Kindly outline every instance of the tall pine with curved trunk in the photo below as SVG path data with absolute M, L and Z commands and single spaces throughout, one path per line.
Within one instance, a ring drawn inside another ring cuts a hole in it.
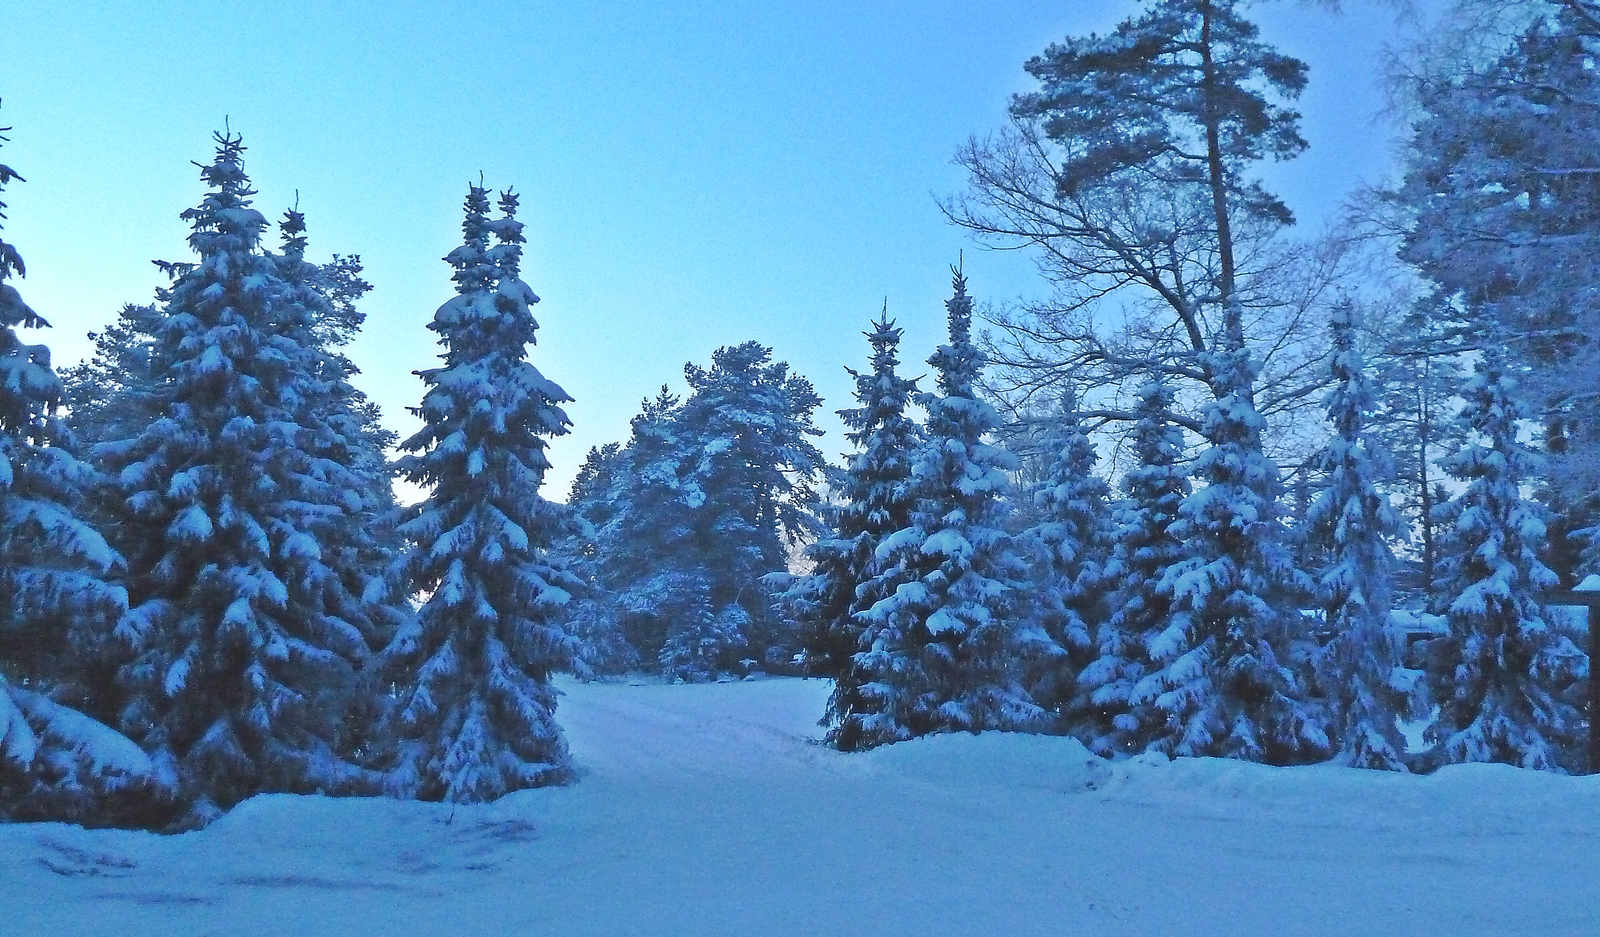
M 1156 669 L 1134 685 L 1132 705 L 1149 705 L 1161 716 L 1162 728 L 1149 747 L 1173 755 L 1210 755 L 1273 763 L 1311 762 L 1327 756 L 1328 738 L 1295 670 L 1309 638 L 1296 606 L 1310 591 L 1310 581 L 1296 566 L 1279 513 L 1280 485 L 1277 468 L 1261 451 L 1263 422 L 1250 397 L 1254 368 L 1249 351 L 1241 347 L 1215 355 L 1216 399 L 1204 407 L 1202 430 L 1209 444 L 1192 465 L 1192 474 L 1204 483 L 1185 498 L 1171 532 L 1185 543 L 1186 559 L 1166 569 L 1156 588 L 1171 609 L 1166 627 L 1146 645 Z
M 1091 750 L 1101 755 L 1140 753 L 1161 738 L 1166 722 L 1165 713 L 1148 701 L 1136 706 L 1133 702 L 1135 686 L 1160 668 L 1149 647 L 1167 628 L 1172 596 L 1157 588 L 1166 571 L 1187 557 L 1183 540 L 1174 532 L 1181 506 L 1192 492 L 1185 463 L 1186 446 L 1183 430 L 1171 421 L 1172 389 L 1154 378 L 1140 387 L 1132 444 L 1138 464 L 1123 477 L 1124 499 L 1113 513 L 1112 551 L 1104 569 L 1110 613 L 1095 633 L 1096 658 L 1078 675 L 1077 694 L 1072 712 L 1073 729 Z
M 1539 472 L 1539 459 L 1519 438 L 1519 423 L 1529 415 L 1503 351 L 1486 350 L 1462 392 L 1466 403 L 1459 417 L 1471 440 L 1445 461 L 1444 469 L 1467 488 L 1437 510 L 1445 534 L 1435 591 L 1449 620 L 1450 634 L 1434 642 L 1433 691 L 1441 712 L 1428 737 L 1439 744 L 1434 757 L 1441 762 L 1496 762 L 1541 769 L 1562 768 L 1579 729 L 1579 714 L 1554 692 L 1583 666 L 1583 656 L 1570 639 L 1555 629 L 1536 594 L 1557 585 L 1557 577 L 1542 563 L 1546 532 L 1541 507 L 1523 496 L 1523 486 Z
M 444 348 L 444 366 L 419 373 L 428 389 L 415 413 L 426 425 L 403 443 L 398 472 L 430 495 L 409 511 L 399 530 L 410 543 L 397 568 L 407 592 L 428 596 L 412 622 L 402 629 L 385 652 L 391 678 L 400 687 L 391 724 L 397 741 L 389 790 L 398 796 L 466 803 L 489 801 L 511 791 L 565 781 L 570 775 L 566 744 L 554 717 L 557 696 L 551 674 L 570 665 L 576 646 L 562 624 L 569 598 L 580 582 L 551 556 L 551 547 L 574 523 L 566 507 L 546 501 L 539 492 L 548 468 L 548 439 L 567 433 L 570 422 L 559 405 L 572 399 L 526 359 L 538 326 L 529 307 L 539 299 L 519 276 L 523 239 L 516 195 L 502 193 L 500 218 L 490 219 L 488 189 L 471 185 L 465 204 L 464 241 L 445 258 L 453 267 L 458 295 L 439 307 L 430 326 Z
M 920 429 L 905 411 L 916 391 L 916 380 L 898 376 L 898 349 L 903 333 L 884 312 L 866 335 L 873 351 L 870 372 L 847 369 L 855 381 L 858 407 L 838 411 L 858 452 L 851 456 L 837 495 L 842 500 L 832 537 L 820 540 L 806 551 L 815 568 L 794 590 L 801 609 L 801 644 L 809 672 L 836 681 L 822 723 L 835 732 L 862 703 L 853 657 L 859 648 L 862 626 L 856 616 L 886 596 L 871 587 L 879 567 L 874 553 L 884 537 L 909 525 L 914 501 L 910 485 L 912 459 L 921 437 Z
M 342 699 L 367 655 L 372 622 L 359 593 L 318 541 L 334 526 L 351 522 L 362 481 L 350 470 L 351 430 L 327 405 L 346 373 L 321 346 L 315 333 L 320 299 L 285 275 L 284 260 L 260 248 L 266 219 L 254 209 L 239 136 L 219 133 L 215 158 L 201 173 L 210 190 L 200 205 L 183 213 L 198 262 L 166 265 L 175 280 L 163 291 L 150 354 L 154 383 L 145 404 L 156 417 L 132 438 L 102 442 L 93 449 L 96 460 L 115 482 L 113 534 L 127 561 L 131 608 L 117 630 L 133 651 L 122 671 L 122 724 L 175 782 L 194 824 L 256 792 L 342 790 L 359 779 L 342 758 Z
M 1405 771 L 1403 739 L 1394 722 L 1405 711 L 1402 694 L 1394 687 L 1394 672 L 1399 663 L 1398 647 L 1386 628 L 1391 606 L 1394 559 L 1389 542 L 1402 534 L 1402 524 L 1379 485 L 1395 475 L 1389 453 L 1365 423 L 1376 405 L 1356 341 L 1355 308 L 1348 302 L 1334 308 L 1331 319 L 1333 387 L 1325 399 L 1334 435 L 1315 458 L 1328 483 L 1310 507 L 1306 521 L 1310 541 L 1324 550 L 1331 560 L 1317 583 L 1317 598 L 1333 637 L 1318 657 L 1318 676 L 1331 708 L 1331 741 L 1341 762 L 1357 767 Z
M 1284 203 L 1250 176 L 1259 161 L 1293 159 L 1307 148 L 1291 103 L 1306 86 L 1307 65 L 1276 50 L 1247 16 L 1248 0 L 1145 0 L 1140 10 L 1106 33 L 1067 37 L 1025 63 L 1038 88 L 1013 98 L 1009 130 L 962 148 L 956 159 L 969 172 L 969 193 L 945 207 L 953 221 L 1003 245 L 1041 247 L 1040 266 L 1059 291 L 1050 299 L 1001 318 L 1000 355 L 1017 387 L 1036 392 L 1065 370 L 1092 387 L 1123 386 L 1154 373 L 1166 380 L 1192 382 L 1219 399 L 1241 389 L 1219 384 L 1220 376 L 1257 379 L 1256 369 L 1232 369 L 1221 356 L 1259 336 L 1269 377 L 1264 403 L 1274 408 L 1296 406 L 1292 386 L 1271 387 L 1304 363 L 1277 332 L 1302 328 L 1281 294 L 1280 234 L 1294 219 Z M 1098 315 L 1129 288 L 1142 294 L 1155 316 Z
M 922 396 L 928 415 L 925 440 L 912 467 L 913 510 L 910 525 L 883 538 L 875 552 L 882 569 L 864 588 L 885 596 L 859 615 L 863 630 L 852 679 L 859 685 L 860 707 L 845 716 L 831 737 L 840 749 L 857 749 L 938 732 L 1037 726 L 1046 716 L 1021 683 L 1023 659 L 1044 653 L 1053 644 L 1041 630 L 1024 627 L 1027 571 L 1003 525 L 1008 471 L 1016 465 L 1013 455 L 985 441 L 1000 425 L 995 409 L 976 395 L 984 358 L 971 339 L 972 304 L 963 274 L 955 271 L 952 298 L 946 302 L 950 339 L 928 361 L 937 371 L 938 392 Z

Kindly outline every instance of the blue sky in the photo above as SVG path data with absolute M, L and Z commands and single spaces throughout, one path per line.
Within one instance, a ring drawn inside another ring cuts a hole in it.
M 469 179 L 520 191 L 529 244 L 524 276 L 543 300 L 534 363 L 572 394 L 573 434 L 555 443 L 546 494 L 560 499 L 588 446 L 624 438 L 640 399 L 665 382 L 681 390 L 684 361 L 707 362 L 714 347 L 756 338 L 818 385 L 829 457 L 847 448 L 832 411 L 852 405 L 843 366 L 864 364 L 868 347 L 859 333 L 885 300 L 907 333 L 902 356 L 913 374 L 941 337 L 949 269 L 960 251 L 980 304 L 1041 291 L 1026 255 L 981 251 L 942 219 L 934 200 L 962 185 L 949 157 L 965 138 L 1000 126 L 1009 95 L 1029 87 L 1021 63 L 1058 37 L 1106 28 L 1138 7 L 1125 0 L 855 2 L 503 3 L 37 3 L 8 8 L 0 35 L 0 125 L 14 127 L 1 157 L 29 181 L 11 186 L 5 234 L 29 263 L 22 295 L 56 327 L 39 335 L 63 365 L 87 353 L 86 331 L 108 324 L 124 301 L 147 301 L 162 280 L 150 259 L 187 259 L 180 213 L 203 192 L 192 160 L 210 160 L 210 134 L 226 121 L 244 135 L 259 208 L 275 219 L 297 198 L 309 221 L 313 255 L 360 253 L 375 289 L 364 304 L 368 329 L 353 349 L 363 388 L 380 403 L 392 428 L 408 433 L 422 387 L 411 371 L 431 366 L 437 350 L 425 325 L 452 288 L 442 256 L 458 242 L 461 201 Z M 1258 9 L 1266 36 L 1313 66 L 1302 106 L 1311 152 L 1270 177 L 1307 226 L 1317 227 L 1355 185 L 1386 173 L 1392 129 L 1379 120 L 1378 53 L 1393 31 L 1393 15 L 1374 0 L 1354 0 L 1342 16 L 1283 1 Z

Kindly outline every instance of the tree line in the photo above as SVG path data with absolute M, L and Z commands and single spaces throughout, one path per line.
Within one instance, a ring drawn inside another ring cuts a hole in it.
M 1262 159 L 1291 159 L 1306 148 L 1292 103 L 1308 82 L 1305 64 L 1274 49 L 1236 0 L 1151 0 L 1107 34 L 1066 38 L 1026 63 L 1038 89 L 1015 97 L 1007 127 L 958 151 L 969 183 L 943 210 L 982 241 L 1031 248 L 1054 291 L 1046 301 L 979 312 L 957 267 L 928 387 L 899 373 L 901 331 L 885 312 L 866 331 L 870 356 L 843 417 L 854 452 L 832 467 L 815 446 L 816 390 L 757 341 L 722 348 L 642 406 L 627 440 L 591 450 L 563 506 L 542 497 L 549 440 L 568 431 L 567 394 L 527 360 L 536 333 L 516 194 L 469 186 L 460 245 L 447 255 L 457 293 L 433 314 L 441 363 L 422 372 L 421 430 L 402 441 L 383 429 L 343 348 L 362 326 L 360 257 L 308 261 L 305 217 L 286 211 L 270 249 L 236 134 L 218 134 L 202 203 L 184 212 L 196 260 L 160 264 L 169 283 L 96 335 L 92 359 L 61 371 L 16 331 L 46 324 L 11 283 L 25 272 L 17 249 L 0 244 L 0 816 L 190 829 L 260 791 L 366 793 L 467 803 L 572 777 L 551 676 L 567 670 L 587 679 L 644 668 L 684 682 L 769 671 L 831 678 L 824 723 L 831 746 L 855 751 L 937 732 L 1003 729 L 1071 734 L 1105 756 L 1152 752 L 1418 771 L 1465 760 L 1575 770 L 1588 660 L 1539 593 L 1596 568 L 1593 243 L 1596 11 L 1587 0 L 1499 5 L 1504 42 L 1486 52 L 1437 35 L 1409 90 L 1417 116 L 1399 184 L 1369 195 L 1360 239 L 1294 240 L 1291 212 L 1256 176 Z M 1381 296 L 1357 276 L 1352 245 L 1378 243 L 1408 279 Z M 1395 610 L 1436 615 L 1428 640 L 1408 650 Z M 1398 721 L 1427 726 L 1425 751 L 1409 751 Z M 394 502 L 395 476 L 427 492 L 417 505 Z

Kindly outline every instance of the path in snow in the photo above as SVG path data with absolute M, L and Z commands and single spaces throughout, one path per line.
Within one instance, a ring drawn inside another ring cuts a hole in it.
M 1492 766 L 1466 766 L 1420 779 L 1334 768 L 1278 769 L 1209 760 L 1107 765 L 1068 740 L 995 734 L 939 737 L 846 757 L 812 742 L 828 686 L 820 681 L 768 680 L 712 686 L 567 685 L 560 713 L 582 776 L 569 788 L 524 792 L 479 808 L 279 796 L 254 798 L 204 832 L 174 837 L 43 825 L 0 826 L 0 935 L 318 935 L 776 935 L 1130 935 L 1597 934 L 1600 925 L 1600 779 L 1564 778 Z

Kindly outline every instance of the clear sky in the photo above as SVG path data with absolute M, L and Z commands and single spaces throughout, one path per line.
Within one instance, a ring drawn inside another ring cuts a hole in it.
M 437 350 L 425 325 L 453 288 L 441 257 L 459 241 L 460 207 L 469 179 L 518 190 L 529 241 L 523 276 L 541 297 L 536 365 L 570 392 L 574 432 L 554 445 L 546 495 L 561 499 L 588 446 L 625 438 L 640 400 L 665 382 L 682 391 L 684 361 L 707 362 L 714 347 L 756 338 L 818 385 L 829 457 L 846 449 L 833 410 L 853 405 L 843 365 L 864 365 L 868 348 L 860 333 L 884 301 L 907 332 L 901 355 L 914 375 L 941 336 L 949 266 L 963 249 L 971 288 L 981 305 L 1041 291 L 1025 255 L 980 251 L 941 217 L 934 200 L 962 185 L 950 156 L 965 138 L 1000 126 L 1009 96 L 1030 86 L 1021 64 L 1056 38 L 1106 28 L 1139 7 L 1128 0 L 878 0 L 871 2 L 463 2 L 11 3 L 0 31 L 0 125 L 14 128 L 0 157 L 28 180 L 8 188 L 6 234 L 29 265 L 22 296 L 56 327 L 27 340 L 50 343 L 58 365 L 79 360 L 89 347 L 83 333 L 111 322 L 123 302 L 149 300 L 163 280 L 150 259 L 188 259 L 180 213 L 204 191 L 190 162 L 210 160 L 210 134 L 227 120 L 244 137 L 259 208 L 274 219 L 298 197 L 310 227 L 312 257 L 360 253 L 375 289 L 364 303 L 368 328 L 351 352 L 391 428 L 407 433 L 423 386 L 410 372 L 432 365 Z M 1258 9 L 1266 37 L 1311 63 L 1311 85 L 1301 103 L 1312 151 L 1270 177 L 1307 226 L 1318 226 L 1357 183 L 1386 173 L 1392 129 L 1379 121 L 1378 54 L 1393 31 L 1393 14 L 1373 0 L 1352 0 L 1342 15 L 1283 1 Z

